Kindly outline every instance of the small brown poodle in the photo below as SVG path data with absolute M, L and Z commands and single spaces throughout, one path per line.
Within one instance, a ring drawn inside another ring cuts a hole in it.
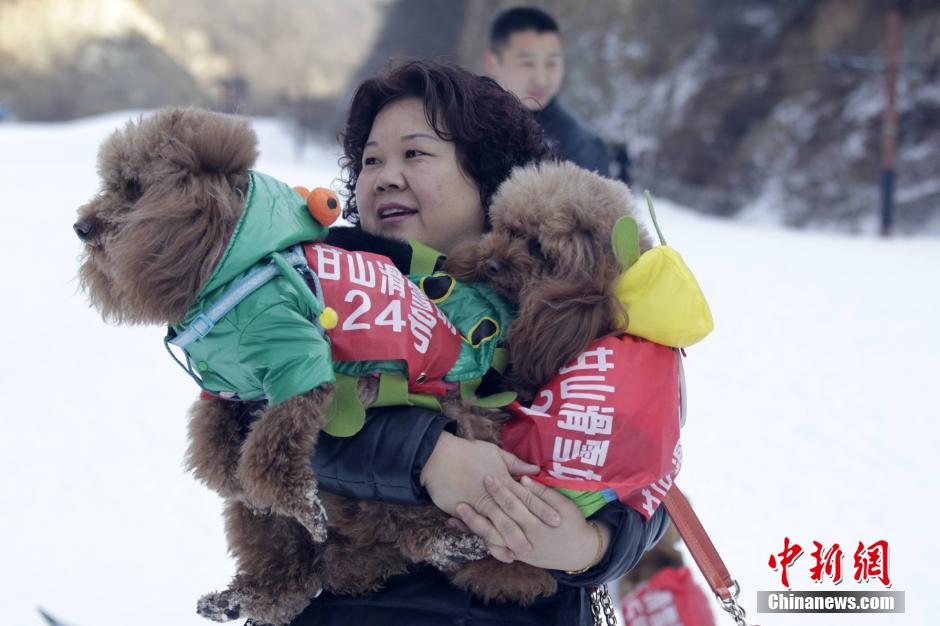
M 512 365 L 507 382 L 525 404 L 531 401 L 537 392 L 560 368 L 586 350 L 590 343 L 605 335 L 622 332 L 627 313 L 614 292 L 614 283 L 624 270 L 610 240 L 616 221 L 623 216 L 635 217 L 632 194 L 624 184 L 598 175 L 567 162 L 538 164 L 515 169 L 494 195 L 489 211 L 492 227 L 478 242 L 461 247 L 447 261 L 444 268 L 459 281 L 486 282 L 518 309 L 504 337 Z M 505 565 L 490 557 L 466 564 L 453 574 L 455 582 L 488 598 L 492 593 L 490 580 L 503 581 Z M 555 582 L 542 570 L 516 562 L 516 576 L 529 581 L 538 596 L 555 591 Z M 652 242 L 644 230 L 639 233 L 641 251 L 649 248 Z
M 482 540 L 446 528 L 446 515 L 434 507 L 409 507 L 348 501 L 325 493 L 322 500 L 309 462 L 333 394 L 333 385 L 325 384 L 276 404 L 201 398 L 191 410 L 188 464 L 198 478 L 226 498 L 227 532 L 231 549 L 238 562 L 238 573 L 228 590 L 201 599 L 199 613 L 220 621 L 249 615 L 260 623 L 287 623 L 322 589 L 351 594 L 375 590 L 388 577 L 405 571 L 413 562 L 429 562 L 447 570 L 487 554 Z M 194 109 L 170 109 L 149 116 L 113 134 L 100 149 L 98 170 L 102 181 L 100 194 L 80 208 L 74 230 L 85 246 L 79 278 L 92 303 L 107 320 L 120 323 L 173 325 L 181 322 L 217 265 L 245 210 L 252 164 L 257 157 L 256 137 L 244 120 Z M 482 409 L 460 409 L 459 399 L 443 404 L 455 413 L 461 434 L 493 437 L 497 422 Z M 363 377 L 359 390 L 364 405 L 370 404 L 378 392 L 374 377 Z
M 322 589 L 348 594 L 367 593 L 416 562 L 429 562 L 448 572 L 456 584 L 492 600 L 528 601 L 555 591 L 555 580 L 546 572 L 521 563 L 503 564 L 486 557 L 480 540 L 446 529 L 446 515 L 432 506 L 417 507 L 354 501 L 319 492 L 309 463 L 332 396 L 332 385 L 323 385 L 275 405 L 203 398 L 192 407 L 187 462 L 195 475 L 226 498 L 227 536 L 239 570 L 228 590 L 203 597 L 198 612 L 217 621 L 249 616 L 262 623 L 283 624 L 295 617 Z M 92 302 L 107 320 L 135 324 L 175 324 L 181 321 L 216 266 L 244 210 L 250 168 L 256 157 L 256 139 L 246 122 L 201 110 L 163 110 L 110 136 L 99 153 L 100 194 L 80 209 L 74 229 L 86 246 L 80 279 Z M 618 309 L 609 289 L 621 268 L 610 249 L 610 231 L 616 218 L 631 211 L 627 187 L 565 164 L 517 170 L 493 201 L 493 232 L 455 257 L 447 267 L 462 280 L 486 280 L 518 305 L 520 316 L 508 329 L 509 349 L 515 354 L 514 381 L 524 397 L 595 338 L 611 331 Z M 453 398 L 443 404 L 462 435 L 497 442 L 502 412 L 465 406 Z M 362 378 L 359 391 L 365 405 L 376 395 L 371 378 Z

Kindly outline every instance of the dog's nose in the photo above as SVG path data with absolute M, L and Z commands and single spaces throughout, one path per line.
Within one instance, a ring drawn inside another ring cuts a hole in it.
M 93 238 L 97 225 L 97 220 L 92 217 L 87 217 L 81 219 L 72 226 L 76 234 L 82 242 L 86 242 Z
M 502 266 L 500 262 L 494 259 L 486 259 L 484 266 L 486 272 L 490 277 L 495 276 L 501 272 Z

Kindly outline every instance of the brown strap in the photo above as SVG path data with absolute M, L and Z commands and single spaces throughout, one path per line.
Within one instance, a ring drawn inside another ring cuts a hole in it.
M 713 544 L 695 513 L 677 485 L 673 484 L 665 496 L 663 502 L 666 510 L 680 535 L 687 546 L 700 570 L 715 594 L 722 600 L 732 599 L 734 595 L 733 589 L 736 585 Z

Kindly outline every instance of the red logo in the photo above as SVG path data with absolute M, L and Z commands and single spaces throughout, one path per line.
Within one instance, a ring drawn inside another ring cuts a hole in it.
M 880 580 L 885 587 L 891 586 L 888 570 L 888 544 L 886 540 L 879 540 L 866 547 L 860 540 L 854 556 L 854 564 L 855 570 L 854 579 L 858 582 L 867 582 L 871 577 Z
M 824 576 L 831 578 L 834 585 L 840 583 L 842 579 L 842 564 L 843 553 L 838 543 L 834 544 L 823 554 L 823 544 L 813 541 L 816 550 L 810 554 L 815 560 L 815 564 L 810 570 L 811 576 L 811 580 L 818 583 L 822 582 Z
M 879 540 L 867 546 L 860 540 L 853 557 L 854 569 L 854 580 L 859 583 L 867 582 L 871 579 L 878 580 L 887 588 L 891 585 L 888 568 L 888 558 L 889 546 L 887 540 Z M 814 563 L 809 570 L 812 582 L 822 583 L 827 577 L 834 584 L 839 584 L 843 578 L 842 571 L 843 551 L 838 542 L 828 547 L 813 539 L 814 550 L 811 554 Z M 784 537 L 783 551 L 770 555 L 768 566 L 775 571 L 780 569 L 782 585 L 789 589 L 788 569 L 803 554 L 803 548 L 797 543 L 791 543 L 789 537 Z
M 803 549 L 800 545 L 795 543 L 791 545 L 789 537 L 784 537 L 784 549 L 775 555 L 771 554 L 768 564 L 770 568 L 774 570 L 781 569 L 781 577 L 782 583 L 786 588 L 790 588 L 788 576 L 788 567 L 796 561 L 803 553 Z

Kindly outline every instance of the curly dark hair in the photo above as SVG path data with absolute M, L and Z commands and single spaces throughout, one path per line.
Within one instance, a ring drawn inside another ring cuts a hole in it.
M 353 224 L 360 223 L 354 190 L 362 167 L 363 152 L 375 118 L 382 108 L 394 101 L 411 97 L 422 98 L 428 123 L 442 140 L 455 142 L 459 166 L 478 186 L 482 206 L 487 210 L 492 196 L 514 167 L 550 158 L 554 155 L 544 138 L 543 131 L 532 115 L 514 95 L 502 89 L 495 81 L 472 73 L 454 64 L 425 61 L 411 61 L 387 70 L 361 84 L 354 94 L 346 126 L 338 137 L 345 151 L 340 160 L 346 200 L 343 216 Z

